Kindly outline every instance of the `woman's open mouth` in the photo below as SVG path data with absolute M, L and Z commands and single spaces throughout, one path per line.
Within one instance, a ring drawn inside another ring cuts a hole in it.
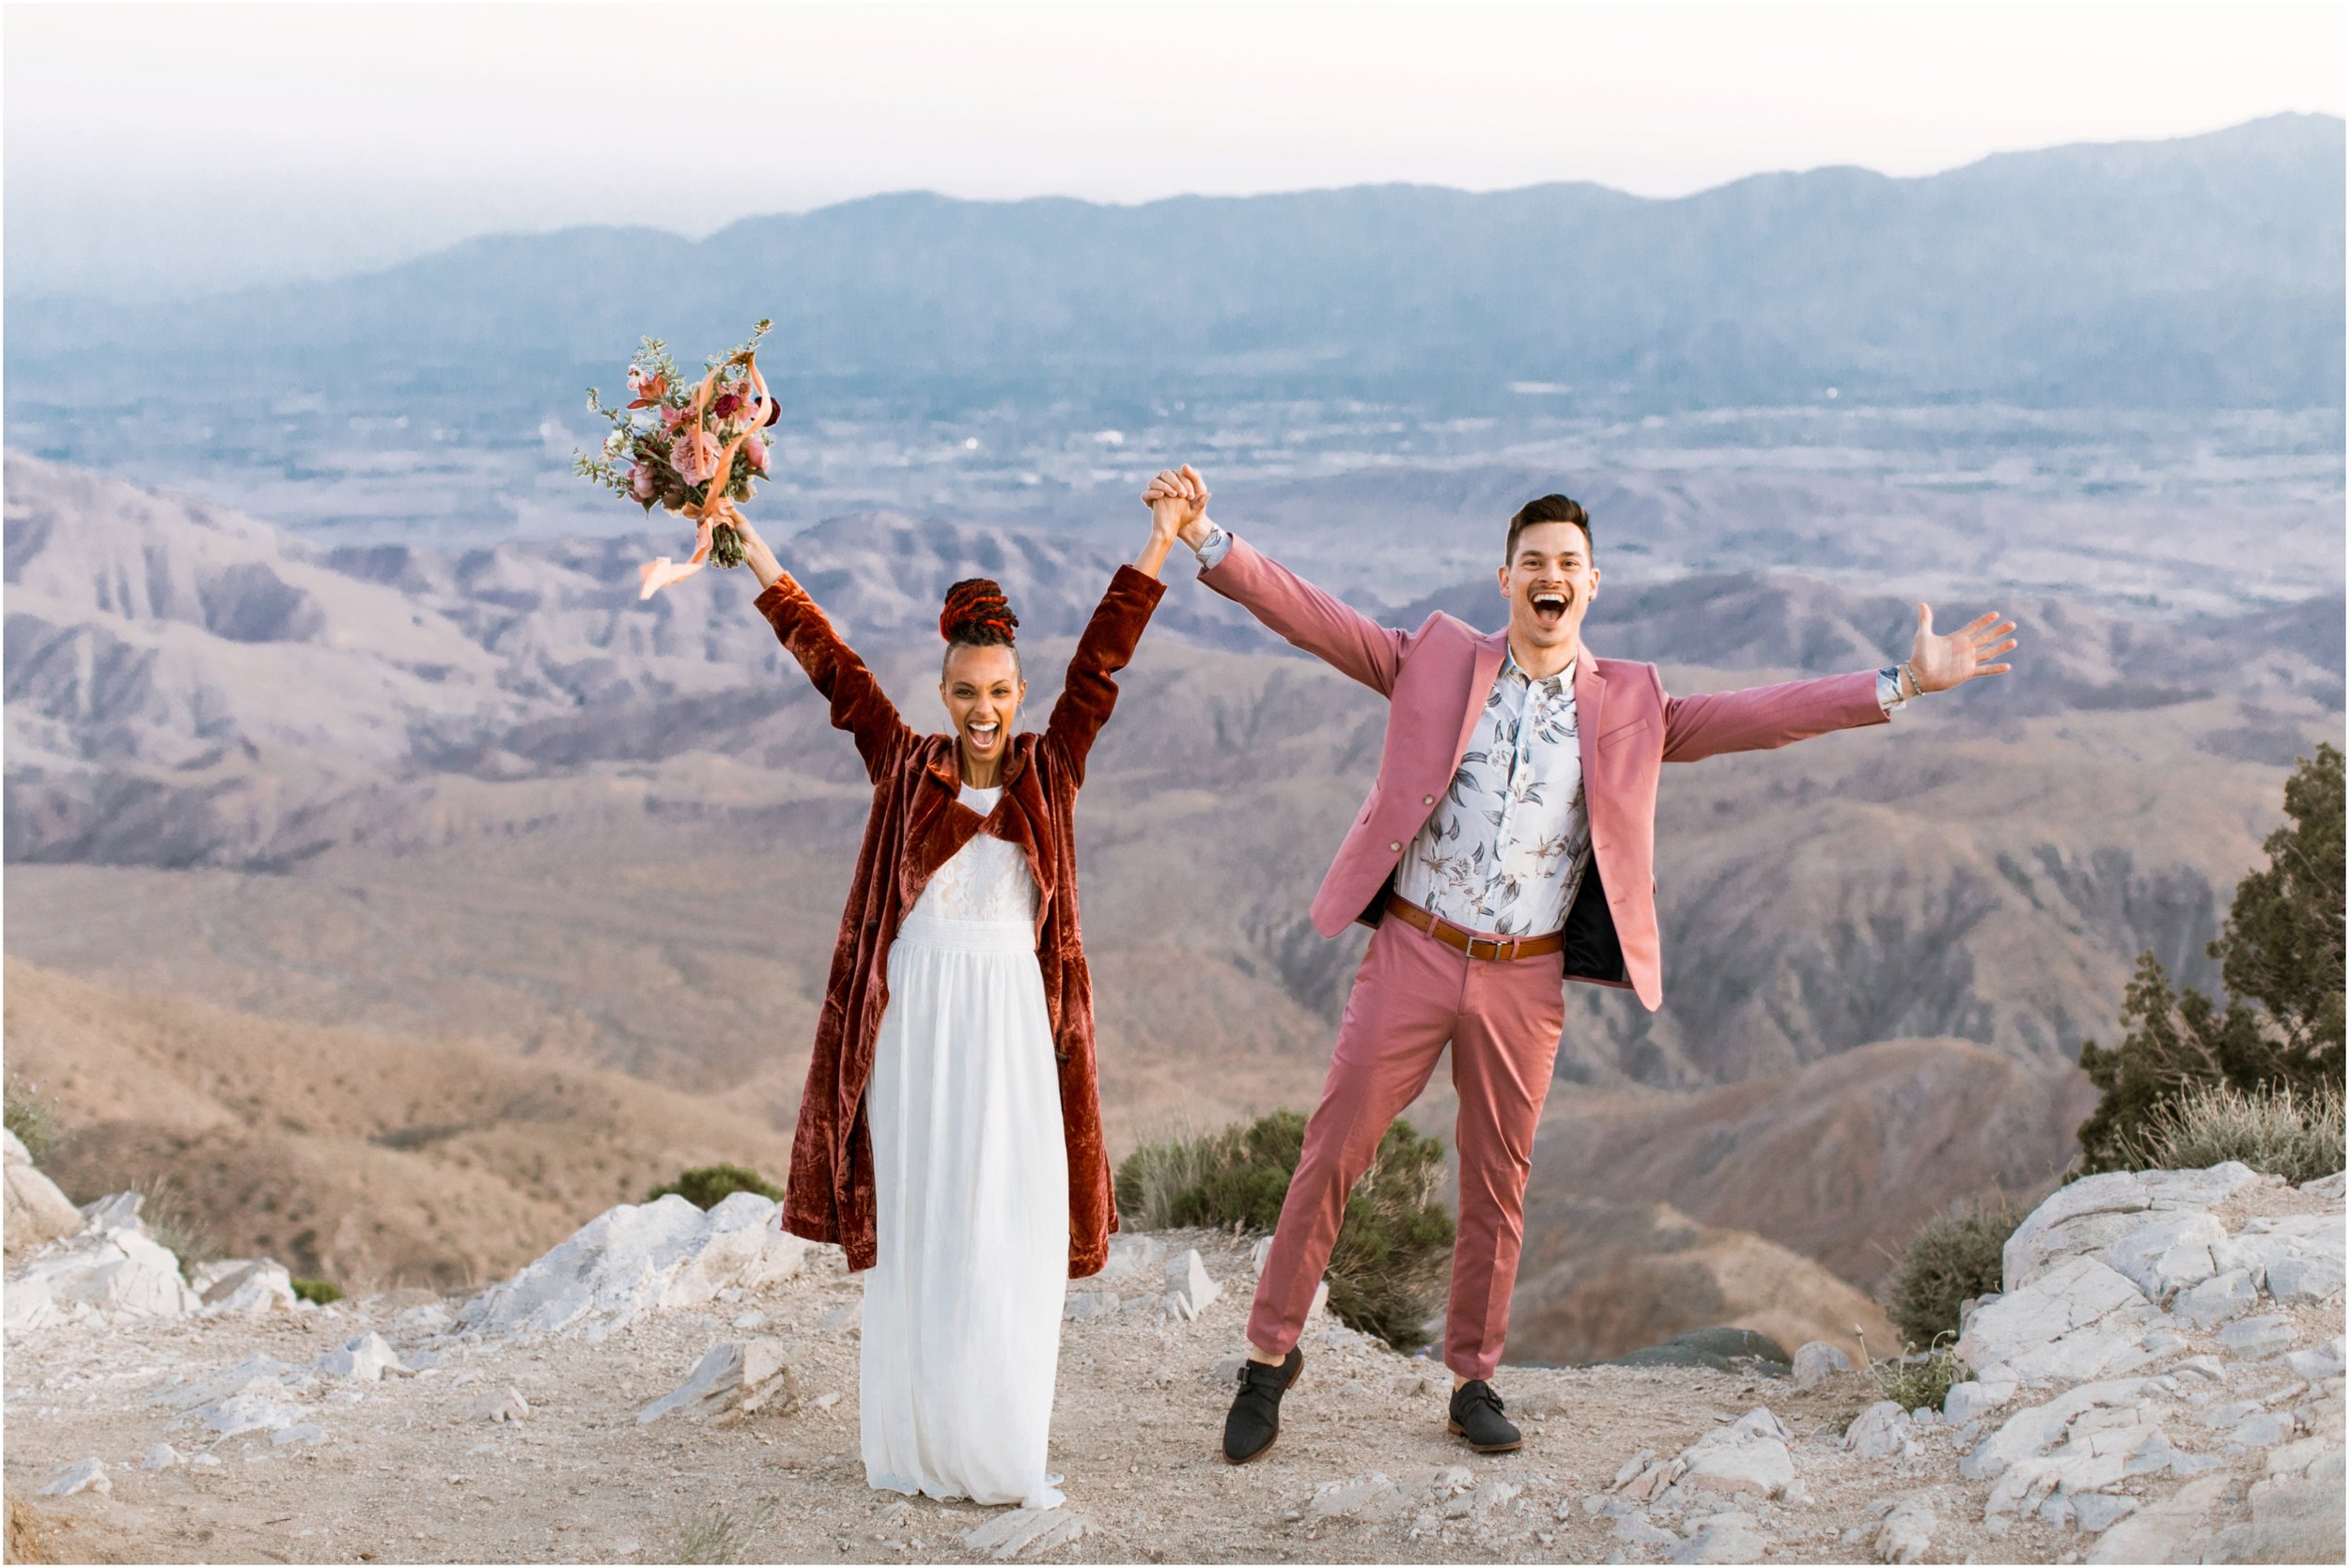
M 1530 602 L 1537 621 L 1546 629 L 1554 629 L 1562 622 L 1568 607 L 1568 597 L 1560 591 L 1543 590 L 1532 595 Z
M 966 725 L 966 735 L 974 748 L 983 752 L 992 748 L 1000 737 L 1000 721 L 989 721 L 985 722 L 972 722 Z

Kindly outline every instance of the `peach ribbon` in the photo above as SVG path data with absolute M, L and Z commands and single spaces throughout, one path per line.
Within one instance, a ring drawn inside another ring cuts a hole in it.
M 704 492 L 707 500 L 683 506 L 681 514 L 696 523 L 696 547 L 688 560 L 680 566 L 665 555 L 640 566 L 640 600 L 648 598 L 661 589 L 701 571 L 711 550 L 713 530 L 718 525 L 739 526 L 745 522 L 739 510 L 724 495 L 732 465 L 741 442 L 763 425 L 751 425 L 724 447 Z M 703 417 L 721 373 L 736 363 L 744 365 L 759 396 L 762 415 L 771 407 L 767 384 L 755 365 L 755 350 L 745 350 L 712 369 L 701 384 L 693 400 L 692 428 L 697 433 L 703 428 Z

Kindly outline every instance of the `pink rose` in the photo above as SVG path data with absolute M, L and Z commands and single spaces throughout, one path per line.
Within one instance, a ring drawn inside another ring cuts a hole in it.
M 764 441 L 754 433 L 745 438 L 739 450 L 742 457 L 753 470 L 762 474 L 767 474 L 768 449 Z
M 739 393 L 729 390 L 714 399 L 709 411 L 713 416 L 723 421 L 734 418 L 742 409 L 743 401 Z
M 631 468 L 629 476 L 629 492 L 640 502 L 649 502 L 654 494 L 654 478 L 648 468 L 640 465 Z
M 714 476 L 720 455 L 719 443 L 709 432 L 698 427 L 678 429 L 672 442 L 671 464 L 688 485 L 700 485 Z

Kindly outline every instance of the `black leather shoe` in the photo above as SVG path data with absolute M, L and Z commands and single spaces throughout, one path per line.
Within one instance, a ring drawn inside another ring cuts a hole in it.
M 1451 1397 L 1449 1432 L 1463 1436 L 1472 1451 L 1481 1453 L 1510 1452 L 1522 1446 L 1521 1431 L 1503 1417 L 1503 1401 L 1485 1380 L 1472 1380 L 1455 1390 Z
M 1273 1366 L 1250 1358 L 1244 1361 L 1237 1377 L 1239 1388 L 1226 1421 L 1222 1449 L 1227 1461 L 1234 1464 L 1247 1463 L 1260 1456 L 1271 1447 L 1279 1432 L 1279 1406 L 1282 1396 L 1301 1375 L 1302 1351 L 1293 1347 L 1282 1363 Z

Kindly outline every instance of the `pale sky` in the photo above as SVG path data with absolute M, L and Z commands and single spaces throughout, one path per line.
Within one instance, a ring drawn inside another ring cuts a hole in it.
M 1294 6 L 8 6 L 0 11 L 8 287 L 174 291 L 372 266 L 488 231 L 637 222 L 699 235 L 736 218 L 915 187 L 984 199 L 1060 194 L 1117 202 L 1405 180 L 1485 190 L 1582 179 L 1646 195 L 1675 196 L 1756 172 L 1853 163 L 1898 176 L 1937 172 L 2001 149 L 2191 134 L 2287 109 L 2343 114 L 2349 33 L 2338 4 Z

